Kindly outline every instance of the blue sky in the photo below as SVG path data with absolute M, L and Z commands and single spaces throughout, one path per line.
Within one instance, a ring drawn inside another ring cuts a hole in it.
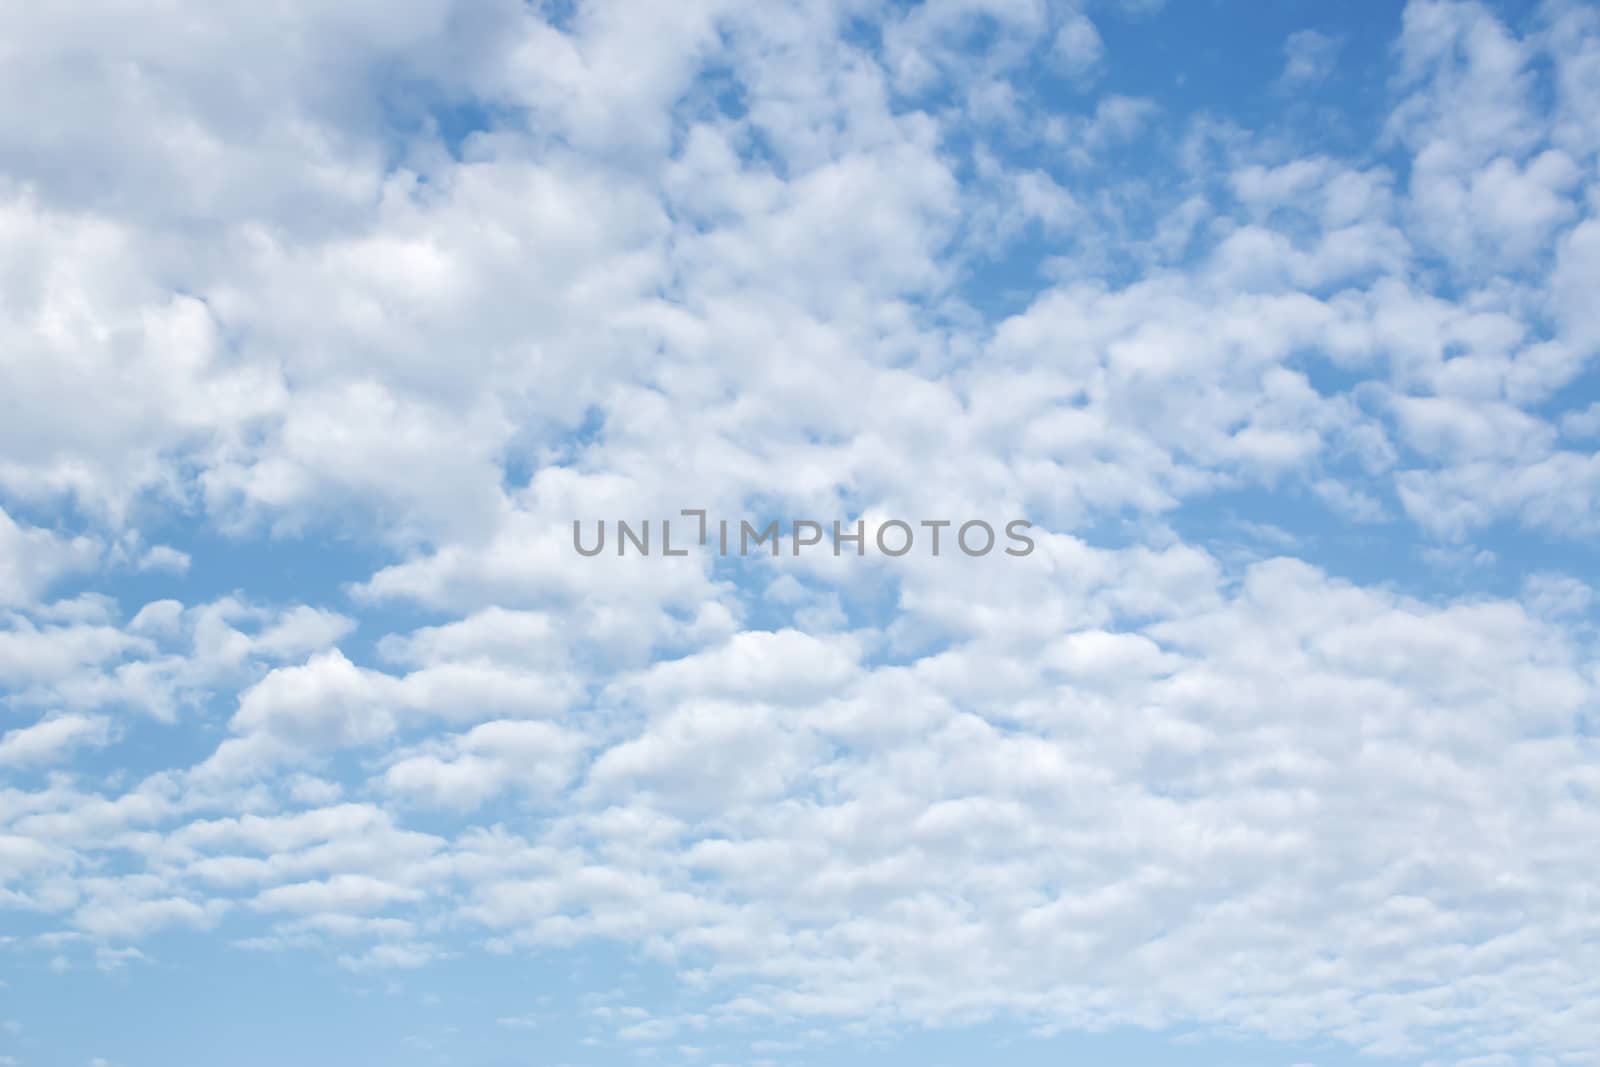
M 286 2 L 0 8 L 0 1067 L 386 1063 L 399 1067 L 1086 1064 L 1270 1067 L 1600 1064 L 1596 865 L 1594 534 L 1600 530 L 1600 9 L 1589 3 L 936 0 L 918 3 Z M 1033 554 L 864 556 L 580 557 L 572 522 L 664 520 L 689 507 L 750 522 L 1032 521 Z

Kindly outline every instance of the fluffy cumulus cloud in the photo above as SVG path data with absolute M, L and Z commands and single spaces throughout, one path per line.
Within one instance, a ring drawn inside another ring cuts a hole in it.
M 0 7 L 0 954 L 0 1064 L 278 1062 L 827 1063 L 928 1061 L 987 1062 L 995 1042 L 1027 1056 L 1158 1063 L 1599 1064 L 1597 657 L 1592 540 L 1600 528 L 1600 11 L 1581 1 L 1412 0 L 1379 16 L 1243 11 L 1227 22 L 1174 4 L 1038 1 L 295 3 Z M 572 522 L 651 521 L 655 553 L 575 552 Z M 960 552 L 960 524 L 1030 519 L 1031 554 Z M 170 981 L 195 1012 L 159 1033 L 115 1005 Z M 718 555 L 716 520 L 782 521 L 780 552 Z M 875 546 L 905 520 L 920 540 L 908 555 L 833 550 L 834 520 Z M 345 1006 L 337 1020 L 262 1028 L 305 996 Z M 794 518 L 819 522 L 820 546 L 791 550 Z M 921 520 L 950 520 L 936 558 Z

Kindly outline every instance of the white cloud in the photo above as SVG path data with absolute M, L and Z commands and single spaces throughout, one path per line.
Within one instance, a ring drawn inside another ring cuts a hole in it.
M 240 696 L 239 710 L 230 722 L 236 733 L 267 735 L 314 749 L 369 742 L 388 735 L 393 729 L 394 682 L 384 675 L 357 667 L 336 650 L 312 656 L 303 666 L 277 668 Z
M 166 545 L 157 545 L 149 548 L 139 560 L 138 569 L 145 571 L 158 571 L 181 575 L 187 572 L 191 563 L 190 555 Z
M 67 573 L 92 569 L 100 555 L 102 547 L 90 538 L 83 536 L 72 537 L 17 522 L 0 507 L 0 606 L 29 605 L 57 578 Z
M 432 742 L 420 748 L 399 751 L 383 777 L 388 789 L 414 802 L 459 809 L 472 809 L 510 787 L 536 799 L 550 799 L 575 779 L 586 741 L 581 733 L 540 721 L 496 721 L 480 724 L 465 734 Z
M 95 746 L 106 744 L 110 740 L 109 722 L 103 717 L 68 714 L 42 720 L 34 725 L 9 731 L 0 737 L 0 764 L 25 765 L 52 762 L 65 757 L 75 747 L 84 745 Z
M 1074 77 L 1083 78 L 1095 71 L 1104 56 L 1104 44 L 1098 31 L 1091 20 L 1079 12 L 1070 11 L 1057 31 L 1052 46 L 1053 55 L 1057 58 L 1065 71 Z
M 255 898 L 254 905 L 262 910 L 280 910 L 308 913 L 346 912 L 370 912 L 401 901 L 412 901 L 420 898 L 421 893 L 408 887 L 394 885 L 362 875 L 343 874 L 324 881 L 295 883 L 277 886 L 262 892 Z
M 1284 45 L 1285 65 L 1279 81 L 1287 87 L 1299 87 L 1314 84 L 1324 80 L 1334 71 L 1342 42 L 1329 35 L 1308 29 L 1296 31 L 1288 36 Z

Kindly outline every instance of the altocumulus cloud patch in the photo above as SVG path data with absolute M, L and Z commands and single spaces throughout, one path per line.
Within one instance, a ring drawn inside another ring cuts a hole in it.
M 1577 1064 L 1598 1062 L 1594 551 L 1599 520 L 1600 12 L 1589 2 L 1185 5 L 1145 1 L 550 3 L 286 3 L 0 5 L 0 1064 L 710 1064 L 723 1063 Z

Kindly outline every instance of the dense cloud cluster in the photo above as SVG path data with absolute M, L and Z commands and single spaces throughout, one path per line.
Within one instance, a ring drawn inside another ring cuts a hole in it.
M 751 1028 L 860 1032 L 989 1021 L 1038 1032 L 1183 1028 L 1285 1043 L 1319 1041 L 1418 1063 L 1587 1064 L 1600 1044 L 1596 658 L 1587 544 L 1599 528 L 1600 10 L 1576 0 L 1511 14 L 1470 0 L 1410 0 L 1367 103 L 1308 104 L 1355 46 L 1314 28 L 1284 36 L 1268 83 L 1289 118 L 1257 121 L 1112 90 L 1116 25 L 1150 26 L 1158 3 L 983 0 L 645 3 L 121 3 L 0 5 L 0 916 L 0 974 L 17 987 L 43 968 L 149 968 L 163 933 L 192 930 L 241 954 L 309 951 L 358 975 L 411 974 L 472 954 L 548 957 L 604 944 L 666 968 L 696 1007 L 602 1012 L 605 1047 L 652 1048 L 662 1062 L 810 1062 L 815 1043 L 749 1045 Z M 574 553 L 572 521 L 681 511 L 860 518 L 869 534 L 903 518 L 982 515 L 1031 519 L 1032 552 L 631 556 Z

